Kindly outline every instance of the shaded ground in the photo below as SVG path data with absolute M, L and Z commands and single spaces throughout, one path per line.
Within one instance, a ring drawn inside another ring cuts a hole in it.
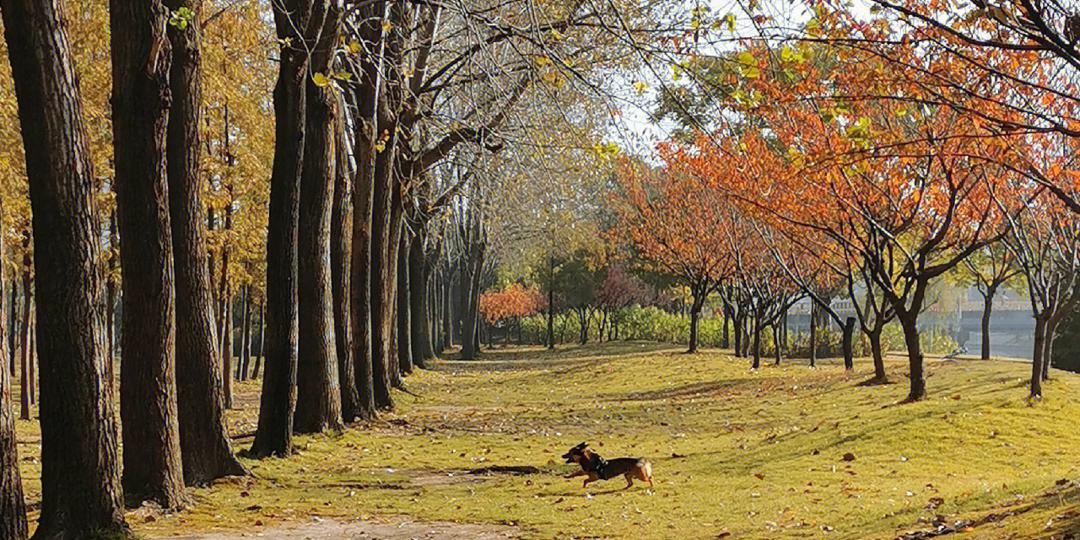
M 466 538 L 478 540 L 502 540 L 517 537 L 512 528 L 491 526 L 450 523 L 403 521 L 383 523 L 377 522 L 344 522 L 333 520 L 320 520 L 316 522 L 299 525 L 285 525 L 259 531 L 209 533 L 171 537 L 167 540 L 247 540 L 253 538 L 271 538 L 279 540 L 338 540 L 367 539 L 404 540 L 444 540 Z
M 1033 407 L 1025 401 L 1027 366 L 1021 363 L 928 360 L 928 401 L 901 405 L 906 385 L 859 386 L 873 371 L 865 360 L 850 374 L 830 360 L 813 370 L 801 363 L 750 371 L 748 362 L 714 351 L 689 356 L 670 346 L 618 343 L 549 352 L 534 348 L 487 351 L 482 362 L 447 361 L 407 379 L 411 394 L 396 393 L 398 412 L 339 434 L 297 438 L 297 454 L 290 459 L 244 460 L 256 477 L 221 481 L 212 488 L 193 490 L 194 507 L 174 516 L 136 509 L 127 517 L 137 531 L 149 537 L 174 537 L 202 532 L 218 535 L 191 537 L 222 540 L 262 534 L 265 538 L 339 538 L 362 533 L 385 538 L 394 532 L 370 527 L 396 527 L 410 538 L 520 533 L 523 538 L 897 538 L 903 534 L 956 529 L 973 538 L 1066 538 L 1080 527 L 1080 496 L 1071 481 L 1080 477 L 1080 376 L 1055 372 L 1043 402 Z M 621 480 L 581 488 L 580 481 L 561 478 L 574 469 L 557 456 L 584 439 L 606 457 L 641 456 L 651 459 L 656 476 L 655 493 L 639 486 L 624 492 Z M 19 422 L 20 450 L 31 505 L 37 508 L 37 423 Z M 230 424 L 238 437 L 254 431 L 258 384 L 246 383 L 237 386 L 237 409 L 230 412 Z M 905 381 L 906 362 L 890 359 L 887 368 L 894 381 Z M 522 474 L 493 467 L 537 467 L 535 474 Z M 461 524 L 483 524 L 483 529 L 454 529 Z

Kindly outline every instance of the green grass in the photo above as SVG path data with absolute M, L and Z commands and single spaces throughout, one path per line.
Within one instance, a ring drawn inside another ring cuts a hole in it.
M 716 351 L 687 356 L 668 346 L 618 343 L 548 352 L 537 349 L 494 350 L 480 362 L 446 362 L 406 379 L 412 395 L 397 393 L 398 412 L 341 434 L 298 438 L 298 455 L 287 460 L 246 461 L 255 478 L 229 480 L 193 492 L 193 508 L 167 517 L 134 512 L 128 517 L 138 532 L 152 536 L 216 529 L 264 530 L 281 521 L 306 521 L 312 516 L 347 519 L 408 515 L 418 519 L 518 525 L 526 537 L 715 538 L 727 531 L 733 538 L 891 538 L 904 531 L 928 528 L 935 515 L 969 519 L 1010 510 L 1023 512 L 973 529 L 976 538 L 1047 538 L 1080 528 L 1080 496 L 1071 484 L 1055 487 L 1056 480 L 1077 478 L 1080 453 L 1080 377 L 1058 371 L 1045 388 L 1046 400 L 1032 407 L 1025 401 L 1028 366 L 1023 363 L 928 360 L 929 400 L 903 405 L 905 363 L 890 360 L 889 373 L 899 384 L 863 387 L 872 370 L 863 360 L 851 374 L 832 361 L 812 370 L 801 363 L 750 371 L 747 362 Z M 582 488 L 579 481 L 560 477 L 574 469 L 557 456 L 583 440 L 605 456 L 644 456 L 652 461 L 657 483 L 652 493 L 643 486 L 624 491 L 621 479 Z M 31 503 L 37 502 L 37 423 L 19 422 L 22 464 Z M 258 386 L 249 383 L 238 387 L 238 410 L 231 412 L 234 433 L 251 432 Z M 543 474 L 476 476 L 465 471 L 490 465 L 536 465 Z

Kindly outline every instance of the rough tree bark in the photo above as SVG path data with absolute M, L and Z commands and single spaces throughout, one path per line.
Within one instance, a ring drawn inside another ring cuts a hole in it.
M 378 55 L 363 55 L 360 64 L 360 74 L 354 91 L 347 95 L 357 112 L 353 140 L 356 173 L 353 181 L 352 202 L 351 257 L 349 287 L 350 315 L 349 321 L 352 343 L 352 358 L 359 401 L 357 413 L 360 418 L 369 419 L 374 417 L 376 409 L 374 382 L 374 344 L 372 340 L 372 319 L 374 311 L 372 278 L 373 244 L 374 240 L 373 221 L 374 187 L 377 155 L 376 146 L 380 131 L 377 102 L 380 79 L 378 60 L 384 41 L 380 39 L 382 33 L 381 18 L 385 10 L 385 1 L 376 1 L 360 8 L 358 18 L 361 22 L 357 32 L 361 44 L 366 50 L 379 51 Z
M 339 114 L 335 129 L 336 135 L 340 138 L 336 148 L 333 203 L 331 212 L 330 239 L 331 290 L 333 302 L 334 332 L 341 397 L 342 421 L 351 422 L 362 416 L 356 382 L 356 371 L 353 358 L 350 317 L 350 249 L 351 237 L 348 233 L 351 213 L 348 151 L 342 119 Z
M 744 335 L 743 328 L 745 324 L 744 317 L 745 316 L 737 315 L 734 319 L 734 354 L 737 359 L 743 356 L 743 339 Z
M 150 499 L 165 508 L 177 508 L 184 502 L 175 377 L 175 301 L 173 279 L 173 258 L 166 171 L 166 133 L 170 107 L 169 76 L 171 49 L 165 30 L 169 12 L 159 1 L 133 0 L 110 0 L 110 18 L 113 92 L 111 97 L 118 222 L 121 239 L 122 334 L 120 404 L 124 438 L 123 483 L 126 498 L 133 504 Z
M 413 365 L 413 351 L 411 335 L 412 315 L 410 297 L 411 284 L 409 280 L 410 275 L 409 264 L 409 244 L 403 233 L 399 243 L 398 256 L 396 301 L 397 323 L 397 353 L 399 368 L 399 373 L 403 375 L 411 373 Z
M 484 242 L 480 238 L 480 225 L 479 220 L 475 215 L 472 219 L 470 238 L 466 247 L 465 260 L 462 271 L 462 282 L 464 294 L 462 320 L 462 359 L 476 359 L 480 349 L 479 336 L 479 311 L 478 307 L 485 248 Z M 549 347 L 553 347 L 554 339 Z
M 394 304 L 396 300 L 396 279 L 397 247 L 394 232 L 393 208 L 396 178 L 393 172 L 394 162 L 394 142 L 397 137 L 388 131 L 390 141 L 386 143 L 387 149 L 377 154 L 375 161 L 375 175 L 372 213 L 371 272 L 371 344 L 375 402 L 378 409 L 391 409 L 393 405 L 391 392 L 396 365 L 393 344 L 396 327 Z
M 411 315 L 411 337 L 413 360 L 418 367 L 425 368 L 429 362 L 435 358 L 430 321 L 429 299 L 430 265 L 424 252 L 423 241 L 418 237 L 413 239 L 409 251 L 409 300 Z
M 296 397 L 297 345 L 298 336 L 297 287 L 297 226 L 299 210 L 299 190 L 305 134 L 305 87 L 308 64 L 306 46 L 317 41 L 325 13 L 325 0 L 283 0 L 272 5 L 278 39 L 281 44 L 278 79 L 274 90 L 275 148 L 271 179 L 267 243 L 266 314 L 266 356 L 258 425 L 252 451 L 255 456 L 286 456 L 292 453 L 292 436 Z
M 41 515 L 34 538 L 82 538 L 94 534 L 124 537 L 129 535 L 123 514 L 115 415 L 104 379 L 106 350 L 100 339 L 100 320 L 95 314 L 103 293 L 94 261 L 99 252 L 92 206 L 94 177 L 84 129 L 75 72 L 58 0 L 0 0 L 0 8 L 17 99 L 34 226 L 34 261 L 40 307 L 37 330 L 42 337 L 39 354 L 42 371 L 49 374 L 41 384 Z
M 394 292 L 397 277 L 392 274 L 391 266 L 396 266 L 396 257 L 390 261 L 392 199 L 393 181 L 391 151 L 384 150 L 376 156 L 374 191 L 372 208 L 370 284 L 371 292 L 371 355 L 376 408 L 389 410 L 393 405 L 390 389 L 392 385 L 391 376 L 392 335 L 395 329 L 393 315 Z M 387 281 L 395 281 L 394 286 L 389 285 Z
M 403 74 L 400 69 L 406 45 L 402 29 L 409 7 L 397 2 L 389 2 L 385 11 L 378 14 L 380 24 L 385 23 L 390 32 L 383 36 L 382 79 L 386 81 L 380 89 L 377 113 L 377 131 L 384 147 L 376 155 L 374 160 L 371 250 L 371 334 L 373 374 L 376 406 L 381 409 L 393 409 L 393 402 L 390 390 L 400 379 L 395 347 L 396 326 L 395 311 L 397 281 L 396 268 L 402 217 L 401 178 L 397 157 L 401 130 L 399 113 L 404 99 L 404 87 Z
M 1030 387 L 1029 398 L 1033 400 L 1042 400 L 1042 381 L 1043 363 L 1047 361 L 1044 356 L 1045 350 L 1046 327 L 1047 325 L 1046 317 L 1038 314 L 1035 318 L 1035 323 L 1033 347 L 1032 374 L 1030 380 Z
M 185 484 L 191 486 L 205 485 L 222 476 L 247 474 L 233 453 L 225 422 L 219 351 L 213 317 L 210 270 L 199 185 L 200 163 L 201 69 L 199 24 L 193 23 L 182 29 L 172 25 L 167 29 L 172 47 L 172 63 L 169 76 L 173 102 L 169 117 L 166 147 L 170 222 L 173 240 L 176 301 L 176 362 L 180 444 Z M 194 21 L 200 21 L 202 0 L 167 0 L 166 6 L 174 11 L 186 6 L 194 15 Z
M 305 139 L 300 187 L 297 249 L 298 253 L 298 309 L 303 315 L 298 324 L 297 402 L 295 412 L 294 430 L 299 433 L 315 433 L 343 427 L 334 326 L 330 260 L 330 224 L 334 194 L 334 96 L 330 88 L 319 88 L 310 78 L 306 83 Z M 310 71 L 325 73 L 338 39 L 341 11 L 332 5 L 325 17 L 321 35 L 312 52 Z
M 848 317 L 842 329 L 842 345 L 845 370 L 851 370 L 854 368 L 853 363 L 853 339 L 856 321 L 855 317 Z
M 897 318 L 902 326 L 909 359 L 909 372 L 910 388 L 907 400 L 913 402 L 925 398 L 926 392 L 923 356 L 916 322 L 917 312 L 912 314 L 898 313 Z
M 400 345 L 398 338 L 400 334 L 400 325 L 398 321 L 399 308 L 398 295 L 398 277 L 401 273 L 398 265 L 404 224 L 403 219 L 402 194 L 403 187 L 400 181 L 394 181 L 394 194 L 391 205 L 391 219 L 392 229 L 390 241 L 391 249 L 387 256 L 387 265 L 384 277 L 384 295 L 389 301 L 382 306 L 390 310 L 382 314 L 388 321 L 388 334 L 390 338 L 387 370 L 392 388 L 404 388 L 403 373 L 401 362 Z

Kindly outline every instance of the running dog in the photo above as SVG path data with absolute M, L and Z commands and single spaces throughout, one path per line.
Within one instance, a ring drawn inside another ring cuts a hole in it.
M 622 475 L 627 481 L 626 489 L 632 487 L 634 478 L 648 483 L 653 488 L 652 467 L 646 459 L 626 457 L 607 460 L 589 449 L 585 441 L 567 451 L 563 456 L 567 463 L 577 463 L 582 470 L 566 476 L 566 478 L 585 476 L 582 487 L 586 487 L 592 482 L 599 480 L 607 480 Z

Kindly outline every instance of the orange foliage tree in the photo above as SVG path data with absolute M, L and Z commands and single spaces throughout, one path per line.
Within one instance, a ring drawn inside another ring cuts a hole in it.
M 722 192 L 712 188 L 707 180 L 693 174 L 685 165 L 687 159 L 682 150 L 670 145 L 662 145 L 659 149 L 664 165 L 656 170 L 641 165 L 624 163 L 618 176 L 622 190 L 616 206 L 620 220 L 617 232 L 653 269 L 672 275 L 689 288 L 693 299 L 690 308 L 691 319 L 688 352 L 696 352 L 698 344 L 698 322 L 705 300 L 734 272 L 734 259 L 730 256 L 732 245 L 728 234 L 738 217 Z
M 925 304 L 929 284 L 964 260 L 968 255 L 1000 237 L 1001 208 L 988 197 L 994 185 L 1013 175 L 1020 167 L 1015 158 L 1015 137 L 1002 137 L 970 108 L 933 106 L 920 85 L 907 82 L 907 70 L 853 49 L 824 53 L 808 47 L 786 48 L 775 55 L 753 46 L 737 56 L 739 67 L 728 76 L 736 91 L 727 106 L 744 120 L 738 131 L 698 135 L 692 150 L 680 153 L 684 171 L 712 188 L 728 192 L 740 211 L 774 227 L 795 232 L 804 244 L 813 246 L 855 288 L 872 287 L 884 310 L 895 316 L 903 328 L 910 369 L 910 401 L 924 398 L 926 389 L 917 319 Z M 963 69 L 935 58 L 932 69 Z
M 517 282 L 501 290 L 490 290 L 483 293 L 479 300 L 479 309 L 486 322 L 493 326 L 502 323 L 508 323 L 543 312 L 547 307 L 547 303 L 542 293 L 534 287 L 526 288 Z

